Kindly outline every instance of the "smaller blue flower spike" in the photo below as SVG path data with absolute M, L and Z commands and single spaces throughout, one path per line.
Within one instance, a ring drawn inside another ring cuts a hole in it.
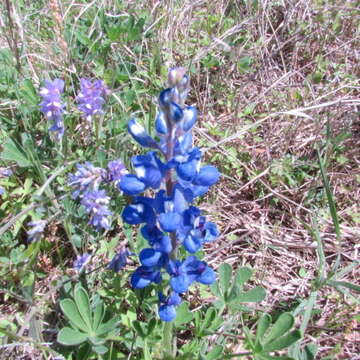
M 60 141 L 64 133 L 63 115 L 65 106 L 62 102 L 61 95 L 64 89 L 64 81 L 60 79 L 56 79 L 52 81 L 45 81 L 44 86 L 40 90 L 40 94 L 43 100 L 39 105 L 42 113 L 43 113 L 47 120 L 51 122 L 52 126 L 50 127 L 49 131 L 55 133 L 55 140 Z
M 27 240 L 29 243 L 40 239 L 44 231 L 47 221 L 43 220 L 34 220 L 36 221 L 29 222 L 27 225 L 31 227 L 31 229 L 27 231 Z
M 131 252 L 126 248 L 118 252 L 113 258 L 109 264 L 108 263 L 107 269 L 112 270 L 115 272 L 118 272 L 124 268 L 126 268 L 125 267 L 127 263 L 127 258 L 132 255 L 134 254 Z
M 189 89 L 189 79 L 184 68 L 171 68 L 168 75 L 169 87 L 161 92 L 158 99 L 159 109 L 155 120 L 156 140 L 150 136 L 146 131 L 134 118 L 128 122 L 128 130 L 131 135 L 140 145 L 157 150 L 133 157 L 132 163 L 135 174 L 126 174 L 119 179 L 118 187 L 124 194 L 133 196 L 133 202 L 125 207 L 122 213 L 123 221 L 131 225 L 145 224 L 141 226 L 141 234 L 150 246 L 140 251 L 139 258 L 141 264 L 131 276 L 131 284 L 133 288 L 140 289 L 161 283 L 165 272 L 172 292 L 166 297 L 163 293 L 159 292 L 159 316 L 162 321 L 173 321 L 176 316 L 176 307 L 181 301 L 179 294 L 184 294 L 195 281 L 207 285 L 214 283 L 216 277 L 215 272 L 203 261 L 192 255 L 180 260 L 177 253 L 180 246 L 191 254 L 198 252 L 204 244 L 213 241 L 220 235 L 215 223 L 207 221 L 198 208 L 191 205 L 197 197 L 205 194 L 220 178 L 218 170 L 212 165 L 201 165 L 202 150 L 193 146 L 192 128 L 196 123 L 198 115 L 195 107 L 184 105 Z M 149 190 L 153 197 L 143 194 Z
M 83 113 L 85 120 L 90 123 L 92 122 L 93 118 L 102 114 L 103 114 L 103 106 L 105 102 L 105 98 L 110 94 L 109 90 L 101 80 L 97 80 L 93 82 L 87 79 L 80 79 L 80 91 L 77 96 L 76 99 L 79 104 L 78 106 L 79 110 Z
M 90 191 L 85 193 L 80 203 L 85 206 L 86 212 L 90 214 L 90 219 L 89 224 L 95 227 L 98 232 L 102 228 L 106 230 L 110 228 L 110 218 L 112 214 L 108 207 L 110 199 L 106 194 L 105 190 L 100 190 L 96 191 Z
M 176 306 L 180 305 L 181 301 L 182 301 L 180 296 L 176 293 L 174 292 L 173 291 L 167 299 L 162 292 L 159 292 L 158 295 L 160 304 L 159 309 L 159 315 L 161 320 L 164 321 L 169 322 L 173 321 L 176 317 Z
M 68 185 L 74 188 L 74 192 L 72 194 L 73 200 L 80 196 L 84 193 L 88 191 L 98 191 L 100 183 L 106 179 L 106 170 L 94 166 L 91 162 L 87 162 L 83 164 L 76 164 L 77 170 L 74 174 L 70 174 L 68 180 Z

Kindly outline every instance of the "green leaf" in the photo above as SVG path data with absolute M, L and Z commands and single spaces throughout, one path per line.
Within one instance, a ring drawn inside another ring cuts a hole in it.
M 266 292 L 265 292 L 264 288 L 260 287 L 256 287 L 240 294 L 236 300 L 236 302 L 259 302 L 263 300 L 266 296 Z
M 96 345 L 98 346 L 93 346 L 92 348 L 95 353 L 96 351 L 96 353 L 101 355 L 105 354 L 108 350 L 108 348 L 104 345 Z
M 76 305 L 73 300 L 69 299 L 65 299 L 60 302 L 60 307 L 62 311 L 69 321 L 76 327 L 85 332 L 90 332 L 91 330 L 84 321 L 80 314 Z
M 194 315 L 193 314 L 189 309 L 189 303 L 185 301 L 184 300 L 177 308 L 177 315 L 175 321 L 175 325 L 178 326 L 189 322 L 193 319 Z
M 157 320 L 154 318 L 152 318 L 149 322 L 147 328 L 147 334 L 148 336 L 152 333 L 155 328 L 157 324 Z
M 243 267 L 238 269 L 237 268 L 235 275 L 235 283 L 240 287 L 248 281 L 251 277 L 253 270 L 247 267 Z
M 261 340 L 264 338 L 265 333 L 269 327 L 271 323 L 271 316 L 267 314 L 264 314 L 259 320 L 257 326 L 256 339 L 256 343 L 258 344 L 262 342 Z
M 105 308 L 103 303 L 101 302 L 99 302 L 95 308 L 94 310 L 93 317 L 93 321 L 92 328 L 95 332 L 96 331 L 103 320 L 105 313 Z
M 28 104 L 28 105 L 37 106 L 39 102 L 39 98 L 37 94 L 36 90 L 31 80 L 29 79 L 25 79 L 22 84 L 22 86 L 20 90 L 20 93 L 22 97 Z
M 137 320 L 133 322 L 133 327 L 141 338 L 145 338 L 146 336 L 146 335 L 139 321 Z
M 80 285 L 75 286 L 74 295 L 75 302 L 80 313 L 84 321 L 87 325 L 89 329 L 92 329 L 92 320 L 90 304 L 89 298 L 87 292 Z
M 219 284 L 221 291 L 224 295 L 226 294 L 228 289 L 230 288 L 232 272 L 232 269 L 230 265 L 226 263 L 222 263 L 218 270 L 219 278 Z
M 89 336 L 88 339 L 91 343 L 93 346 L 97 346 L 102 345 L 104 344 L 106 340 L 103 338 L 95 336 Z
M 360 286 L 355 284 L 343 281 L 335 281 L 331 280 L 327 282 L 327 284 L 335 287 L 339 286 L 343 286 L 344 287 L 355 291 L 360 292 Z
M 57 338 L 57 340 L 60 344 L 68 346 L 78 345 L 82 343 L 87 340 L 87 335 L 71 328 L 67 327 L 65 327 L 59 331 Z
M 273 340 L 278 338 L 283 335 L 293 327 L 294 323 L 294 317 L 289 313 L 282 313 L 272 327 L 269 333 L 264 342 L 266 344 L 271 343 Z
M 295 330 L 285 335 L 265 344 L 262 350 L 268 352 L 281 350 L 288 347 L 300 339 L 302 338 L 301 333 L 299 330 Z
M 117 326 L 119 322 L 119 318 L 118 317 L 114 317 L 105 323 L 99 325 L 99 326 L 96 331 L 96 336 L 100 336 L 106 333 L 108 333 L 114 330 Z
M 206 354 L 206 360 L 214 360 L 218 359 L 222 356 L 223 352 L 224 349 L 222 345 L 214 345 L 212 349 L 209 353 Z
M 19 149 L 17 145 L 11 138 L 7 138 L 3 146 L 3 150 L 1 154 L 1 159 L 15 162 L 21 167 L 27 167 L 32 166 L 32 164 L 27 158 L 23 152 Z
M 198 335 L 202 336 L 205 335 L 204 331 L 210 327 L 212 323 L 216 318 L 217 314 L 215 309 L 213 308 L 208 308 L 207 310 L 204 318 L 200 324 L 200 334 Z

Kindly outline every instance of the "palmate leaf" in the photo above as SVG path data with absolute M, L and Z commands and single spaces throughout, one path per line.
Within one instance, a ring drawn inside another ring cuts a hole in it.
M 20 167 L 28 167 L 32 166 L 32 164 L 30 160 L 28 160 L 28 159 L 23 151 L 19 149 L 20 145 L 18 146 L 11 138 L 7 138 L 7 139 L 3 145 L 3 150 L 1 154 L 0 153 L 0 158 L 4 160 L 13 161 L 17 163 Z
M 225 295 L 227 291 L 230 287 L 231 281 L 232 269 L 230 265 L 226 263 L 222 263 L 218 270 L 219 278 L 219 284 L 221 292 L 221 293 Z
M 89 298 L 87 292 L 79 285 L 78 284 L 75 288 L 74 293 L 74 297 L 76 305 L 81 316 L 90 331 L 93 330 L 92 325 L 92 320 L 90 304 Z
M 69 299 L 65 299 L 60 302 L 60 306 L 63 313 L 73 326 L 87 333 L 91 331 L 92 330 L 88 326 L 84 321 L 79 311 L 77 306 L 73 300 Z
M 236 300 L 237 303 L 239 303 L 246 302 L 244 303 L 251 302 L 260 302 L 266 297 L 266 293 L 263 287 L 256 287 L 254 288 L 249 290 L 245 292 L 240 293 Z
M 288 347 L 300 339 L 302 338 L 301 333 L 299 330 L 295 330 L 291 332 L 268 343 L 265 344 L 263 348 L 264 353 L 265 352 L 269 352 L 281 350 Z
M 270 332 L 266 337 L 263 343 L 265 344 L 269 344 L 270 343 L 274 340 L 282 336 L 283 335 L 293 327 L 294 323 L 294 317 L 289 313 L 282 313 L 276 321 L 271 328 Z
M 87 335 L 83 333 L 68 327 L 64 327 L 66 328 L 61 329 L 58 334 L 57 339 L 58 342 L 63 345 L 70 346 L 78 345 L 86 341 L 87 339 Z
M 105 314 L 105 308 L 103 303 L 101 302 L 99 302 L 95 308 L 93 314 L 93 319 L 92 328 L 95 332 L 97 330 L 99 326 L 102 322 L 104 318 Z

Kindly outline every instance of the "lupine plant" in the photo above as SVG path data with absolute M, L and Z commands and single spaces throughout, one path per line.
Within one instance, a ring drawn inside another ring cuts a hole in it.
M 219 234 L 215 223 L 206 221 L 199 208 L 193 205 L 195 199 L 206 193 L 210 186 L 218 181 L 220 174 L 214 166 L 209 165 L 201 166 L 201 150 L 193 145 L 191 130 L 197 120 L 196 108 L 185 105 L 190 81 L 183 68 L 175 68 L 170 70 L 168 78 L 169 87 L 161 92 L 159 98 L 159 110 L 154 123 L 158 139 L 151 137 L 136 119 L 131 119 L 128 124 L 128 131 L 141 146 L 152 149 L 147 154 L 134 156 L 131 161 L 136 174 L 127 174 L 119 181 L 119 188 L 124 194 L 133 196 L 133 202 L 123 210 L 122 217 L 125 222 L 132 225 L 142 224 L 140 232 L 150 245 L 139 253 L 140 265 L 131 276 L 131 286 L 136 289 L 142 289 L 153 283 L 157 285 L 159 301 L 158 313 L 162 321 L 171 322 L 176 318 L 176 307 L 181 303 L 183 295 L 195 281 L 208 285 L 213 283 L 216 277 L 215 272 L 205 262 L 198 259 L 194 254 L 199 251 L 204 243 L 214 241 Z M 168 325 L 165 329 L 165 341 L 171 349 L 172 327 Z M 165 273 L 170 278 L 167 282 L 163 281 Z M 178 255 L 186 252 L 191 255 L 184 257 Z

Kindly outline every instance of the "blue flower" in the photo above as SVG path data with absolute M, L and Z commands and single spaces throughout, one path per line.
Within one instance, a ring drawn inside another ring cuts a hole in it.
M 144 266 L 139 266 L 132 275 L 131 278 L 131 284 L 133 288 L 141 289 L 151 284 L 152 282 L 158 284 L 162 281 L 162 277 L 161 275 L 160 268 L 157 266 L 150 266 L 152 267 Z
M 43 220 L 34 220 L 36 221 L 29 222 L 27 225 L 31 227 L 31 229 L 27 231 L 27 238 L 28 242 L 31 242 L 36 241 L 40 239 L 44 231 L 47 221 Z
M 5 194 L 5 189 L 4 188 L 0 186 L 0 196 L 4 194 Z
M 176 306 L 180 305 L 181 301 L 182 301 L 180 296 L 176 292 L 172 292 L 168 298 L 165 297 L 162 292 L 159 292 L 158 295 L 160 304 L 159 309 L 159 315 L 162 321 L 170 322 L 173 321 L 176 317 Z
M 80 79 L 80 91 L 76 98 L 76 99 L 79 104 L 78 106 L 79 110 L 83 112 L 86 121 L 91 122 L 95 116 L 103 114 L 103 110 L 102 107 L 105 102 L 105 98 L 110 92 L 109 90 L 101 80 L 97 80 L 93 82 L 87 79 Z
M 112 270 L 115 272 L 119 272 L 121 270 L 126 266 L 127 262 L 127 257 L 128 257 L 134 254 L 131 252 L 126 248 L 118 252 L 113 258 L 109 264 L 108 263 L 107 269 Z
M 87 264 L 88 264 L 91 259 L 91 255 L 87 253 L 82 254 L 84 255 L 78 255 L 74 261 L 73 264 L 74 269 L 78 271 L 79 272 L 84 268 L 85 268 Z
M 187 291 L 189 286 L 195 281 L 208 285 L 213 283 L 216 277 L 214 271 L 204 262 L 199 260 L 194 256 L 190 256 L 183 261 L 184 262 L 169 260 L 168 271 L 171 276 L 170 283 L 171 287 L 175 292 L 179 293 L 183 293 Z
M 86 212 L 90 214 L 90 219 L 89 223 L 93 226 L 99 231 L 101 228 L 106 229 L 110 228 L 110 218 L 112 214 L 108 207 L 110 199 L 106 194 L 106 193 L 103 189 L 98 191 L 89 191 L 85 193 L 80 203 L 85 206 Z
M 105 170 L 99 167 L 95 167 L 92 163 L 88 162 L 83 163 L 85 164 L 76 164 L 77 170 L 74 174 L 70 174 L 69 177 L 68 185 L 75 189 L 72 195 L 74 199 L 88 191 L 97 191 L 101 182 L 105 179 L 107 174 Z
M 49 130 L 50 131 L 55 133 L 55 137 L 57 141 L 60 141 L 64 133 L 63 114 L 65 106 L 62 102 L 61 95 L 64 89 L 64 81 L 60 79 L 56 79 L 52 81 L 45 81 L 44 86 L 40 90 L 40 94 L 43 100 L 39 105 L 41 112 L 45 115 L 46 119 L 50 121 L 52 125 Z

